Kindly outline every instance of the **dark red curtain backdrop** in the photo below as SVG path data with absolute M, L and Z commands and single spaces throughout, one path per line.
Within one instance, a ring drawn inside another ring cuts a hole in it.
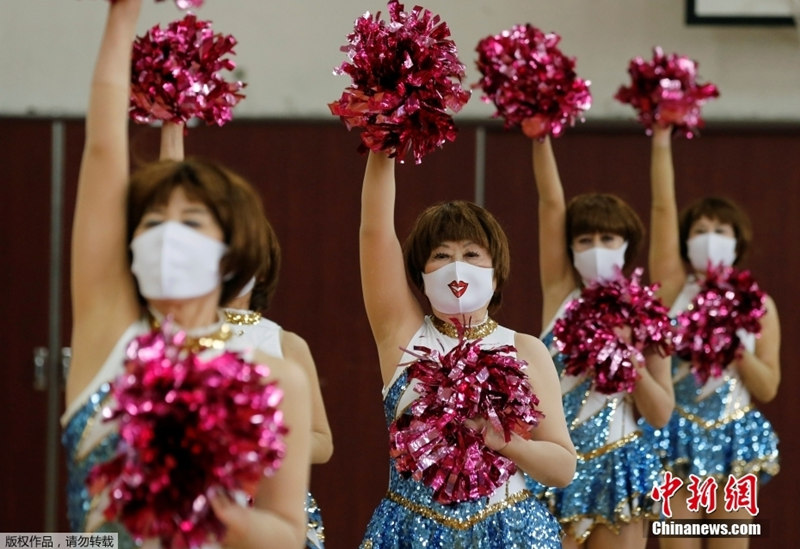
M 214 157 L 245 176 L 260 190 L 268 215 L 281 240 L 284 261 L 271 318 L 307 339 L 316 360 L 336 448 L 331 463 L 313 468 L 312 490 L 323 510 L 328 549 L 352 549 L 358 545 L 372 511 L 386 490 L 388 459 L 376 355 L 361 301 L 357 249 L 361 179 L 366 158 L 357 154 L 358 136 L 334 122 L 268 120 L 234 122 L 223 128 L 193 127 L 186 139 L 187 154 Z M 800 293 L 792 290 L 800 265 L 796 252 L 800 238 L 800 126 L 712 125 L 698 139 L 675 141 L 674 149 L 679 205 L 705 194 L 725 194 L 745 205 L 755 227 L 755 247 L 746 264 L 776 301 L 782 322 L 783 381 L 777 399 L 761 407 L 780 433 L 783 471 L 759 493 L 760 520 L 768 523 L 769 537 L 752 540 L 751 548 L 792 546 L 795 536 L 795 505 L 800 493 L 796 467 L 800 454 L 794 435 L 798 406 L 791 392 L 800 380 L 794 366 L 800 344 L 795 336 L 800 326 Z M 0 455 L 0 470 L 4 495 L 0 504 L 0 532 L 42 531 L 44 500 L 59 497 L 60 531 L 67 531 L 62 493 L 44 494 L 45 394 L 33 389 L 32 349 L 47 343 L 51 120 L 0 119 L 3 196 L 0 237 L 3 295 L 0 301 L 5 358 L 0 377 L 5 396 L 0 401 L 0 437 L 5 449 Z M 420 210 L 431 203 L 452 198 L 474 199 L 478 138 L 485 131 L 485 204 L 506 228 L 512 244 L 512 274 L 498 320 L 520 331 L 539 334 L 541 307 L 538 274 L 537 206 L 530 166 L 530 141 L 518 134 L 507 133 L 494 125 L 483 127 L 464 122 L 457 140 L 415 165 L 411 162 L 398 168 L 397 228 L 403 238 Z M 596 123 L 572 130 L 554 143 L 567 198 L 588 190 L 620 193 L 649 222 L 649 139 L 634 125 Z M 83 137 L 82 120 L 67 120 L 66 125 L 66 187 L 64 221 L 63 342 L 69 337 L 68 260 L 69 232 Z M 157 155 L 158 129 L 135 127 L 131 129 L 134 157 L 145 162 Z M 646 250 L 638 260 L 646 264 Z

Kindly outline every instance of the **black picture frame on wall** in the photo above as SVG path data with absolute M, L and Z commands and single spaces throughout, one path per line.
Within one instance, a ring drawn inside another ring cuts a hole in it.
M 734 25 L 763 26 L 795 26 L 795 21 L 790 5 L 793 0 L 686 0 L 686 22 L 690 25 Z

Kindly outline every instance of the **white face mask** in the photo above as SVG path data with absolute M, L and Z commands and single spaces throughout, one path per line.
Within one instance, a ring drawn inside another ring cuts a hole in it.
M 705 272 L 710 266 L 715 267 L 720 265 L 727 266 L 732 266 L 736 258 L 736 246 L 737 242 L 735 238 L 715 233 L 707 232 L 690 238 L 687 242 L 687 254 L 690 261 L 695 270 Z
M 146 299 L 186 299 L 209 294 L 221 281 L 219 263 L 228 248 L 224 243 L 207 236 L 178 222 L 168 221 L 147 230 L 133 239 L 130 245 L 133 254 L 132 271 L 138 283 L 140 292 Z
M 585 284 L 597 281 L 608 281 L 614 279 L 621 271 L 625 263 L 625 254 L 628 243 L 624 242 L 618 249 L 611 249 L 603 247 L 595 247 L 579 252 L 573 252 L 573 263 Z
M 425 294 L 429 299 L 433 308 L 444 314 L 461 314 L 477 311 L 488 304 L 494 293 L 494 268 L 480 267 L 464 262 L 456 261 L 447 264 L 428 274 L 422 273 Z

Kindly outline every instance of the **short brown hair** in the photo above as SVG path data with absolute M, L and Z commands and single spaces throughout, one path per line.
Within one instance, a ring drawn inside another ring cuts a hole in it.
M 278 240 L 268 220 L 265 220 L 268 232 L 267 237 L 268 246 L 267 253 L 267 261 L 260 271 L 256 275 L 256 281 L 253 288 L 248 306 L 249 310 L 260 312 L 265 315 L 276 289 L 277 285 L 281 261 L 281 252 Z
M 489 312 L 495 312 L 501 304 L 503 287 L 510 273 L 510 254 L 507 236 L 494 216 L 485 209 L 471 202 L 463 201 L 450 201 L 431 206 L 420 214 L 404 244 L 405 262 L 408 276 L 420 291 L 424 291 L 422 274 L 433 250 L 444 242 L 468 240 L 485 247 L 490 253 L 496 284 L 496 288 L 489 305 Z
M 260 198 L 254 190 L 243 178 L 213 161 L 194 158 L 181 161 L 164 160 L 144 165 L 131 176 L 127 204 L 127 241 L 131 242 L 135 230 L 145 213 L 154 206 L 166 204 L 173 190 L 180 186 L 191 199 L 200 201 L 208 207 L 223 231 L 223 240 L 229 248 L 221 261 L 220 270 L 225 276 L 219 303 L 226 303 L 238 294 L 247 282 L 267 265 L 268 238 L 275 238 L 270 227 L 265 227 L 266 220 Z
M 681 212 L 679 220 L 680 248 L 681 256 L 685 261 L 689 261 L 688 256 L 687 242 L 692 225 L 703 216 L 724 223 L 730 224 L 733 228 L 737 242 L 736 247 L 737 256 L 734 264 L 738 264 L 747 252 L 752 241 L 752 226 L 749 218 L 745 211 L 735 202 L 729 198 L 711 196 L 699 199 L 690 204 Z
M 581 235 L 603 232 L 619 235 L 628 243 L 625 255 L 625 268 L 628 268 L 634 259 L 638 255 L 645 231 L 644 226 L 638 214 L 623 200 L 616 195 L 605 193 L 589 193 L 576 196 L 568 203 L 566 211 L 566 246 L 571 260 L 573 239 Z

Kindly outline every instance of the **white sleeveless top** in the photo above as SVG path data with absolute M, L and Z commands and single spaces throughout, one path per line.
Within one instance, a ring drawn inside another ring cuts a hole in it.
M 263 317 L 259 314 L 251 311 L 236 309 L 225 309 L 226 321 L 231 325 L 233 335 L 230 341 L 234 349 L 240 350 L 251 349 L 257 349 L 268 355 L 280 358 L 284 357 L 281 344 L 281 337 L 282 327 L 276 323 Z

